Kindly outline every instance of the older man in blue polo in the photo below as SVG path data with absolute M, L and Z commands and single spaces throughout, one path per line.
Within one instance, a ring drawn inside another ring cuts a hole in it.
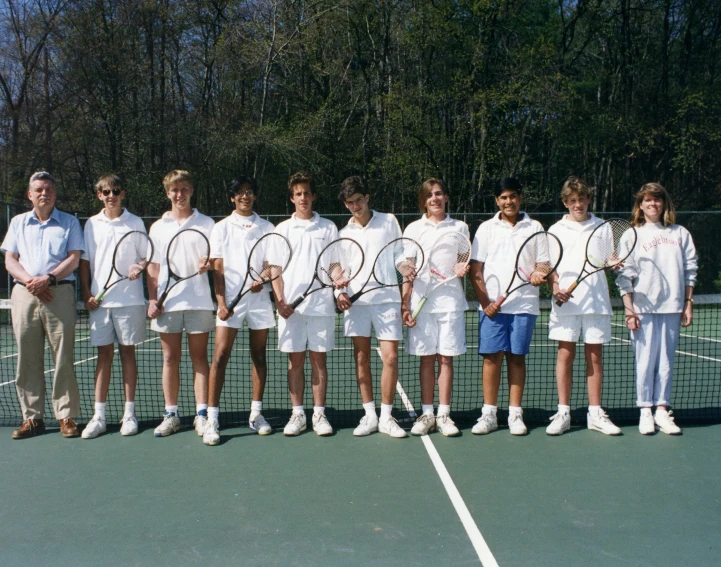
M 48 172 L 36 172 L 29 179 L 28 196 L 33 206 L 32 211 L 13 217 L 0 249 L 5 255 L 5 267 L 15 282 L 11 296 L 11 310 L 13 329 L 18 347 L 18 360 L 16 378 L 16 388 L 23 415 L 23 424 L 11 434 L 14 439 L 26 439 L 44 432 L 45 386 L 44 351 L 46 337 L 50 345 L 55 365 L 52 383 L 52 405 L 55 416 L 60 423 L 60 432 L 65 437 L 78 437 L 78 431 L 74 419 L 79 416 L 79 392 L 73 368 L 73 352 L 76 318 L 74 276 L 84 245 L 82 230 L 75 216 L 59 211 L 55 206 L 57 189 L 55 180 Z

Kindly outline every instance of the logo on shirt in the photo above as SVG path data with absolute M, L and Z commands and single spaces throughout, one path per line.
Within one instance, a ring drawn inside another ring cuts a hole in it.
M 642 245 L 645 252 L 647 252 L 658 247 L 660 245 L 666 245 L 679 246 L 681 245 L 680 241 L 675 239 L 664 236 L 655 236 L 652 240 Z

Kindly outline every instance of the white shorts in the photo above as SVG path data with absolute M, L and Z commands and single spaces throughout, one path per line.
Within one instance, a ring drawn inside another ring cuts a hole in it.
M 465 326 L 465 318 L 463 310 L 444 313 L 421 313 L 416 320 L 416 326 L 408 328 L 408 332 L 406 350 L 410 355 L 423 356 L 438 354 L 445 356 L 457 356 L 466 353 Z
M 245 323 L 250 330 L 256 330 L 269 329 L 275 327 L 275 317 L 271 306 L 266 306 L 262 308 L 248 309 L 246 302 L 245 307 L 237 306 L 232 316 L 225 321 L 223 321 L 216 317 L 216 327 L 228 327 L 238 329 L 242 329 Z
M 334 337 L 336 316 L 309 316 L 295 312 L 288 320 L 278 316 L 278 334 L 279 350 L 286 353 L 303 352 L 307 349 L 316 352 L 328 352 L 334 349 Z
M 121 345 L 136 345 L 146 340 L 146 307 L 144 304 L 131 306 L 107 308 L 100 307 L 89 313 L 90 339 L 91 344 L 96 347 L 117 343 Z
M 400 310 L 400 303 L 384 303 L 375 305 L 356 305 L 344 312 L 344 333 L 346 337 L 370 337 L 372 327 L 375 331 L 376 339 L 381 340 L 401 341 L 402 337 L 402 324 Z
M 611 332 L 611 315 L 588 314 L 578 315 L 557 315 L 555 311 L 552 311 L 550 316 L 549 325 L 549 340 L 568 342 L 576 343 L 582 334 L 584 343 L 593 344 L 602 344 L 609 343 L 612 337 Z
M 214 329 L 214 319 L 212 310 L 185 310 L 159 314 L 157 318 L 151 321 L 151 329 L 158 332 L 171 334 L 180 333 L 184 330 L 189 334 L 194 334 L 207 333 Z

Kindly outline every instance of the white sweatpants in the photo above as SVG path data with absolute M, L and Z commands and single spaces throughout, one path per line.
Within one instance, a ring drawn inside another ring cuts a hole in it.
M 680 332 L 681 314 L 639 314 L 640 326 L 639 331 L 631 331 L 630 336 L 635 356 L 636 372 L 637 406 L 641 408 L 663 405 L 668 406 L 670 402 L 674 358 Z

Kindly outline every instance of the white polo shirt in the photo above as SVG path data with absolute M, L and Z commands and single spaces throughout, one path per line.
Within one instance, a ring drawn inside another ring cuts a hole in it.
M 402 234 L 397 220 L 394 215 L 390 214 L 371 211 L 372 216 L 366 226 L 360 226 L 352 216 L 346 227 L 342 228 L 339 234 L 340 238 L 350 238 L 359 243 L 365 254 L 364 264 L 358 276 L 353 280 L 345 291 L 350 296 L 362 289 L 372 272 L 376 257 L 383 247 L 391 241 L 400 238 Z M 380 288 L 367 293 L 358 298 L 354 305 L 366 305 L 396 302 L 401 302 L 399 287 Z M 371 280 L 371 287 L 376 280 Z M 336 292 L 337 297 L 340 292 Z
M 153 262 L 160 264 L 160 272 L 158 280 L 158 298 L 163 293 L 168 278 L 167 251 L 171 240 L 178 232 L 188 229 L 196 229 L 210 238 L 213 227 L 215 223 L 210 217 L 203 215 L 193 208 L 193 214 L 180 223 L 171 217 L 169 212 L 164 213 L 161 218 L 150 227 L 149 235 L 154 245 L 154 251 Z M 170 292 L 164 303 L 164 312 L 169 312 L 189 310 L 214 310 L 207 274 L 192 277 L 176 285 Z
M 223 259 L 225 286 L 225 296 L 226 302 L 232 301 L 240 291 L 246 276 L 248 258 L 253 247 L 260 238 L 266 234 L 273 232 L 274 226 L 269 221 L 262 219 L 255 213 L 247 217 L 240 215 L 234 211 L 231 215 L 219 221 L 213 228 L 210 239 L 211 251 L 211 258 L 219 258 Z M 240 310 L 243 305 L 247 305 L 254 309 L 265 307 L 272 309 L 268 288 L 258 293 L 247 293 L 242 299 L 236 310 Z
M 515 270 L 515 263 L 518 251 L 527 238 L 544 230 L 539 222 L 531 219 L 526 213 L 520 212 L 520 217 L 515 226 L 502 219 L 500 212 L 480 225 L 474 237 L 471 257 L 472 261 L 483 263 L 483 275 L 488 295 L 490 301 L 494 301 L 507 289 Z M 504 302 L 500 311 L 507 314 L 528 314 L 539 315 L 539 293 L 536 287 L 527 285 L 512 293 Z
M 423 250 L 425 257 L 424 265 L 414 281 L 410 307 L 412 311 L 426 292 L 430 284 L 429 261 L 429 255 L 435 243 L 442 235 L 451 232 L 459 232 L 468 238 L 469 234 L 468 226 L 463 221 L 452 219 L 448 214 L 443 221 L 436 223 L 424 215 L 418 220 L 413 222 L 406 227 L 403 236 L 417 241 Z M 424 313 L 444 313 L 468 310 L 468 306 L 461 280 L 456 278 L 445 284 L 437 287 L 428 297 L 423 309 Z
M 144 224 L 140 218 L 130 213 L 125 208 L 118 218 L 114 219 L 107 218 L 104 208 L 100 213 L 89 218 L 85 224 L 84 235 L 85 249 L 80 258 L 90 263 L 91 279 L 91 294 L 97 295 L 106 282 L 112 270 L 113 255 L 115 247 L 122 237 L 129 232 L 134 231 L 146 232 Z M 103 299 L 101 307 L 110 308 L 140 305 L 145 304 L 142 277 L 135 280 L 125 279 L 109 289 Z
M 282 275 L 284 287 L 284 299 L 287 303 L 291 303 L 303 294 L 313 280 L 317 259 L 323 249 L 334 240 L 338 239 L 338 231 L 336 226 L 332 221 L 322 218 L 315 212 L 309 220 L 297 219 L 294 213 L 291 218 L 278 224 L 275 231 L 288 239 L 294 252 L 287 269 Z M 310 316 L 335 316 L 335 302 L 331 288 L 327 288 L 309 295 L 298 307 L 296 312 Z
M 582 222 L 576 222 L 569 219 L 569 215 L 565 215 L 563 219 L 550 227 L 549 232 L 557 236 L 561 242 L 563 249 L 563 256 L 557 269 L 560 289 L 566 289 L 577 279 L 585 262 L 587 242 L 594 229 L 604 221 L 589 213 L 590 218 Z M 554 300 L 552 307 L 558 316 L 591 314 L 604 315 L 610 315 L 612 311 L 605 271 L 600 271 L 584 279 L 573 292 L 573 297 L 566 303 L 561 306 L 557 306 Z

